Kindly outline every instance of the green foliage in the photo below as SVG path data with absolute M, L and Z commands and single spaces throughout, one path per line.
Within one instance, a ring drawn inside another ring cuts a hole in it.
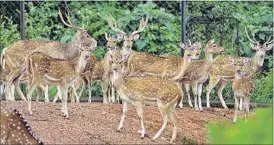
M 273 117 L 272 106 L 270 107 L 264 108 L 260 108 L 256 109 L 255 114 L 254 116 L 247 118 L 247 120 L 241 120 L 241 119 L 236 122 L 236 124 L 232 124 L 232 120 L 231 118 L 231 122 L 227 123 L 222 122 L 216 123 L 211 123 L 208 125 L 208 129 L 209 139 L 211 144 L 273 144 Z
M 98 46 L 94 53 L 98 58 L 103 58 L 106 51 L 106 42 L 104 34 L 109 32 L 113 35 L 116 33 L 109 29 L 106 19 L 111 15 L 116 19 L 118 27 L 128 33 L 130 33 L 138 29 L 140 19 L 145 16 L 149 17 L 148 25 L 140 35 L 140 39 L 134 43 L 134 50 L 140 51 L 144 51 L 155 54 L 167 53 L 180 54 L 179 44 L 181 36 L 181 27 L 180 2 L 159 2 L 155 1 L 143 2 L 97 1 L 88 2 L 84 1 L 79 2 L 73 1 L 68 1 L 67 5 L 71 12 L 71 20 L 74 25 L 87 28 L 91 36 L 95 38 L 98 42 Z M 254 35 L 255 38 L 264 42 L 272 33 L 273 19 L 272 10 L 274 5 L 270 2 L 260 2 L 228 1 L 217 2 L 215 1 L 187 1 L 187 14 L 188 18 L 187 29 L 187 38 L 193 41 L 202 41 L 203 49 L 209 39 L 214 39 L 225 48 L 225 55 L 253 56 L 254 52 L 250 47 L 244 28 L 247 27 L 250 36 Z M 58 1 L 46 1 L 41 3 L 31 2 L 26 2 L 26 27 L 27 39 L 40 40 L 56 40 L 64 43 L 69 42 L 73 39 L 76 31 L 64 25 L 61 21 L 58 15 L 58 10 L 61 5 Z M 252 97 L 252 101 L 264 102 L 272 99 L 271 94 L 273 94 L 272 88 L 272 74 L 267 72 L 272 71 L 273 65 L 273 60 L 272 51 L 266 52 L 266 59 L 262 71 L 268 73 L 262 75 L 258 74 L 257 76 L 255 93 Z M 15 41 L 19 39 L 19 27 L 13 20 L 2 15 L 0 17 L 1 30 L 0 45 L 0 51 Z M 223 94 L 225 99 L 233 100 L 231 85 L 224 89 Z M 96 90 L 95 95 L 101 96 L 99 86 L 95 85 L 94 90 Z M 239 25 L 239 45 L 236 40 L 238 23 Z M 193 17 L 200 17 L 201 22 L 195 22 Z M 207 9 L 211 5 L 216 6 L 211 9 Z M 215 91 L 211 96 L 217 96 Z M 205 89 L 203 89 L 203 96 L 205 96 Z M 209 23 L 202 23 L 207 20 Z
M 2 54 L 2 50 L 6 47 L 13 43 L 15 41 L 20 39 L 19 31 L 17 29 L 18 25 L 13 23 L 13 21 L 9 18 L 6 17 L 2 15 L 0 15 L 0 37 L 1 35 L 0 40 L 0 51 Z
M 255 102 L 271 102 L 273 99 L 273 71 L 270 71 L 272 72 L 266 74 L 266 76 L 265 76 L 262 74 L 258 74 L 256 81 L 256 88 L 252 96 L 251 95 L 251 100 Z

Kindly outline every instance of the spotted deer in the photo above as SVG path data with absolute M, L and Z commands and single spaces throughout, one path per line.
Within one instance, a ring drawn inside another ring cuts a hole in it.
M 243 62 L 238 63 L 237 64 L 233 58 L 230 58 L 230 63 L 236 67 L 235 71 L 235 75 L 234 78 L 232 82 L 232 88 L 234 93 L 235 105 L 234 103 L 235 110 L 233 122 L 236 122 L 237 118 L 239 103 L 240 99 L 242 99 L 244 104 L 245 118 L 249 115 L 250 97 L 253 93 L 255 88 L 255 77 L 246 77 L 248 67 L 249 62 L 251 62 L 251 59 L 249 58 L 245 58 L 242 60 Z
M 89 60 L 86 65 L 84 70 L 82 74 L 80 75 L 81 77 L 76 78 L 76 81 L 72 84 L 71 88 L 70 93 L 71 102 L 75 102 L 75 99 L 76 101 L 76 102 L 80 102 L 80 98 L 83 94 L 83 89 L 84 91 L 85 86 L 88 86 L 89 93 L 89 97 L 88 102 L 91 102 L 91 91 L 92 79 L 91 77 L 94 70 L 95 65 L 96 61 L 96 59 L 95 55 L 91 54 Z M 57 87 L 57 93 L 54 98 L 53 102 L 56 102 L 58 99 L 62 100 L 62 95 L 60 93 L 60 89 L 61 88 Z M 76 91 L 80 88 L 82 89 L 78 95 Z M 76 96 L 76 99 L 75 98 Z
M 68 22 L 65 21 L 60 10 L 59 11 L 59 15 L 63 24 L 76 30 L 78 30 L 74 37 L 72 41 L 68 43 L 63 43 L 56 41 L 46 41 L 28 40 L 24 40 L 18 41 L 14 43 L 8 47 L 4 49 L 1 55 L 1 65 L 4 70 L 7 66 L 11 69 L 8 76 L 7 82 L 4 83 L 7 87 L 7 98 L 10 100 L 14 100 L 14 96 L 11 95 L 11 91 L 10 87 L 14 82 L 16 85 L 16 90 L 19 94 L 22 99 L 25 100 L 25 97 L 20 88 L 18 83 L 13 81 L 20 81 L 21 77 L 23 77 L 26 68 L 25 63 L 25 59 L 31 54 L 35 52 L 41 52 L 50 56 L 53 58 L 56 58 L 64 60 L 70 60 L 74 58 L 79 55 L 82 48 L 87 48 L 91 49 L 95 43 L 97 43 L 95 39 L 90 36 L 87 29 L 81 28 L 74 25 L 71 22 L 69 14 L 66 15 Z M 12 65 L 7 64 L 7 59 L 9 59 Z
M 143 76 L 141 77 L 151 76 L 164 78 L 176 81 L 182 79 L 186 69 L 191 61 L 186 61 L 187 59 L 183 57 L 184 58 L 178 57 L 163 57 L 154 55 L 144 52 L 140 52 L 132 51 L 133 41 L 137 41 L 139 37 L 138 33 L 142 32 L 146 26 L 148 21 L 148 16 L 145 20 L 143 17 L 140 21 L 139 29 L 135 31 L 130 34 L 127 34 L 118 28 L 117 27 L 116 22 L 114 18 L 110 16 L 108 20 L 108 23 L 112 30 L 124 36 L 124 40 L 122 48 L 122 52 L 123 60 L 127 60 L 124 65 L 124 71 L 130 76 Z
M 227 107 L 225 102 L 222 96 L 222 91 L 228 82 L 232 82 L 235 76 L 235 71 L 236 67 L 228 63 L 229 57 L 231 57 L 235 59 L 243 61 L 244 58 L 245 60 L 245 57 L 225 56 L 217 56 L 214 60 L 214 62 L 212 66 L 212 68 L 209 73 L 209 77 L 210 79 L 209 83 L 207 87 L 207 91 L 206 95 L 207 99 L 207 107 L 210 107 L 209 97 L 210 97 L 211 90 L 218 84 L 217 90 L 218 96 L 221 102 L 222 106 L 226 109 L 227 109 Z M 273 47 L 273 40 L 269 39 L 263 44 L 261 44 L 253 38 L 253 41 L 249 36 L 246 27 L 245 30 L 248 40 L 249 38 L 251 48 L 256 51 L 256 52 L 251 61 L 251 65 L 249 66 L 249 70 L 247 74 L 254 74 L 254 73 L 259 71 L 263 64 L 266 51 L 271 50 Z M 240 106 L 240 110 L 242 109 L 241 106 L 242 106 L 240 102 L 239 108 Z
M 190 91 L 190 86 L 191 86 L 194 97 L 194 105 L 196 110 L 202 110 L 201 96 L 202 92 L 202 86 L 204 82 L 208 79 L 208 75 L 211 68 L 214 60 L 213 55 L 215 54 L 219 54 L 223 52 L 224 52 L 224 48 L 220 46 L 218 46 L 214 40 L 214 39 L 208 42 L 205 47 L 205 58 L 203 59 L 197 60 L 193 60 L 190 64 L 186 70 L 184 77 L 180 80 L 181 82 L 184 86 L 186 90 L 189 104 L 192 108 L 192 104 L 189 91 Z M 183 105 L 183 99 L 181 99 L 179 106 L 182 107 Z M 198 105 L 197 103 L 198 100 Z
M 19 111 L 15 109 L 11 110 L 5 110 L 1 108 L 1 123 L 0 121 L 1 127 L 1 135 L 0 133 L 1 144 L 38 144 L 43 145 L 43 143 L 32 130 L 30 126 L 28 124 L 23 116 Z
M 154 140 L 158 138 L 167 125 L 168 118 L 170 118 L 173 124 L 173 130 L 172 137 L 170 141 L 171 142 L 175 141 L 177 134 L 178 127 L 177 126 L 177 117 L 175 111 L 175 106 L 178 101 L 182 96 L 182 92 L 181 88 L 178 83 L 170 80 L 154 77 L 149 77 L 145 78 L 141 77 L 129 77 L 125 76 L 125 73 L 122 68 L 125 60 L 121 57 L 115 57 L 110 54 L 108 55 L 112 61 L 112 68 L 114 76 L 114 84 L 120 96 L 123 103 L 123 111 L 120 122 L 119 126 L 117 129 L 119 132 L 123 126 L 123 122 L 124 122 L 129 105 L 132 104 L 136 109 L 141 126 L 141 131 L 140 131 L 142 139 L 145 135 L 145 131 L 143 113 L 143 109 L 144 105 L 153 105 L 151 104 L 157 105 L 159 109 L 163 119 L 163 125 L 155 135 L 153 138 Z M 192 60 L 188 56 L 187 59 Z
M 63 111 L 65 117 L 69 119 L 68 113 L 67 102 L 68 88 L 74 83 L 76 79 L 80 77 L 83 72 L 90 57 L 90 51 L 95 49 L 96 45 L 97 47 L 97 42 L 92 48 L 93 49 L 87 48 L 82 48 L 82 49 L 79 56 L 70 61 L 53 58 L 52 57 L 47 55 L 40 52 L 36 52 L 30 55 L 26 60 L 26 68 L 28 75 L 29 79 L 29 83 L 27 96 L 28 102 L 28 109 L 30 114 L 32 114 L 31 105 L 31 98 L 34 87 L 35 88 L 40 84 L 52 85 L 56 85 L 60 88 L 60 92 L 62 95 L 62 113 Z

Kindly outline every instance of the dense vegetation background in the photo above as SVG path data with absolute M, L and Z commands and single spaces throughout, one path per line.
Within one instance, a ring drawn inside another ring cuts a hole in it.
M 114 34 L 110 29 L 105 20 L 107 16 L 112 15 L 117 21 L 118 26 L 127 32 L 131 32 L 138 28 L 139 21 L 144 15 L 149 15 L 149 22 L 146 28 L 141 34 L 140 40 L 135 43 L 134 49 L 138 51 L 146 51 L 151 53 L 158 54 L 170 52 L 180 55 L 179 43 L 181 39 L 181 25 L 180 2 L 122 2 L 67 2 L 67 4 L 56 2 L 26 2 L 26 10 L 25 14 L 26 28 L 26 39 L 41 40 L 55 40 L 63 42 L 69 42 L 74 37 L 75 31 L 63 25 L 59 18 L 57 13 L 59 7 L 66 11 L 68 7 L 72 12 L 73 23 L 88 28 L 89 32 L 99 43 L 98 47 L 94 53 L 97 57 L 102 58 L 106 52 L 104 35 L 105 31 Z M 248 28 L 250 35 L 255 35 L 256 39 L 262 42 L 266 41 L 272 34 L 273 28 L 273 17 L 272 13 L 273 7 L 273 2 L 187 2 L 187 14 L 188 18 L 187 29 L 187 38 L 193 41 L 202 41 L 203 47 L 209 39 L 214 39 L 225 48 L 225 55 L 235 55 L 252 57 L 254 53 L 249 46 L 249 42 L 245 34 L 244 27 Z M 0 2 L 0 30 L 1 34 L 0 41 L 0 51 L 14 42 L 20 39 L 19 10 L 19 2 Z M 257 75 L 255 92 L 252 97 L 252 102 L 270 102 L 272 99 L 273 89 L 273 59 L 272 50 L 267 52 L 264 65 L 262 71 Z M 230 85 L 227 86 L 223 93 L 226 100 L 232 100 L 232 90 Z M 101 89 L 98 84 L 93 86 L 93 96 L 101 96 Z M 57 90 L 51 87 L 50 96 L 54 96 Z M 216 92 L 213 91 L 212 98 L 218 100 L 216 97 Z M 205 86 L 203 92 L 205 93 Z

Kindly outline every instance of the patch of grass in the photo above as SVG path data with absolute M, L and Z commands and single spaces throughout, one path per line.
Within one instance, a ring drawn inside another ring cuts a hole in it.
M 232 118 L 230 122 L 223 123 L 217 122 L 219 123 L 210 123 L 208 126 L 209 139 L 211 144 L 272 144 L 273 142 L 273 117 L 272 106 L 264 108 L 259 108 L 255 110 L 255 115 L 250 116 L 247 120 L 242 119 L 238 119 L 236 123 L 232 123 Z

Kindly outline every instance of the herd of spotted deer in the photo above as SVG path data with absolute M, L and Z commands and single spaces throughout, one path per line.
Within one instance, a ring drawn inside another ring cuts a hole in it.
M 69 14 L 66 14 L 67 23 L 63 18 L 62 14 L 59 10 L 59 15 L 63 23 L 67 26 L 77 30 L 75 37 L 70 43 L 61 43 L 57 41 L 46 41 L 26 40 L 18 41 L 3 50 L 1 57 L 1 72 L 0 76 L 1 84 L 1 93 L 6 95 L 6 100 L 15 100 L 14 95 L 15 88 L 21 98 L 28 101 L 28 111 L 32 115 L 31 102 L 32 94 L 35 88 L 37 89 L 37 101 L 42 91 L 45 93 L 45 101 L 49 103 L 48 90 L 48 85 L 56 85 L 58 89 L 58 95 L 55 96 L 54 103 L 59 97 L 62 101 L 62 112 L 66 118 L 69 118 L 67 105 L 68 93 L 68 89 L 71 88 L 72 102 L 75 94 L 78 103 L 86 84 L 89 88 L 89 102 L 91 102 L 91 85 L 93 81 L 100 80 L 103 92 L 103 103 L 114 103 L 122 100 L 123 106 L 123 111 L 118 130 L 122 128 L 126 113 L 131 103 L 136 109 L 141 126 L 141 137 L 145 137 L 145 129 L 143 119 L 143 109 L 144 105 L 154 104 L 158 106 L 163 119 L 163 124 L 153 139 L 158 138 L 166 127 L 169 117 L 174 125 L 171 142 L 176 139 L 177 131 L 177 119 L 174 107 L 178 104 L 182 109 L 183 105 L 183 87 L 184 85 L 188 98 L 189 105 L 193 107 L 190 95 L 190 86 L 194 97 L 194 106 L 196 110 L 202 110 L 201 96 L 203 83 L 209 79 L 206 96 L 207 100 L 207 107 L 210 107 L 209 96 L 212 89 L 218 84 L 218 96 L 223 107 L 227 108 L 226 104 L 222 96 L 222 90 L 228 82 L 232 82 L 232 88 L 234 92 L 235 104 L 235 113 L 233 121 L 236 122 L 238 109 L 244 108 L 245 112 L 245 117 L 249 112 L 249 108 L 250 96 L 255 88 L 254 75 L 261 68 L 263 64 L 266 51 L 272 49 L 273 45 L 271 39 L 262 44 L 255 40 L 250 38 L 245 28 L 251 47 L 256 53 L 253 58 L 229 56 L 220 55 L 214 58 L 212 56 L 223 52 L 224 48 L 216 44 L 214 40 L 210 40 L 205 47 L 205 59 L 199 59 L 202 45 L 198 42 L 185 44 L 181 43 L 180 46 L 184 51 L 184 56 L 180 57 L 173 54 L 155 55 L 144 52 L 139 52 L 132 50 L 133 44 L 139 37 L 139 33 L 144 30 L 148 22 L 148 17 L 140 20 L 139 29 L 131 33 L 126 33 L 117 27 L 115 19 L 110 16 L 107 21 L 111 29 L 117 33 L 117 37 L 109 36 L 106 32 L 105 37 L 107 41 L 106 46 L 108 50 L 104 58 L 99 60 L 91 52 L 97 47 L 97 41 L 88 34 L 86 29 L 75 26 L 71 23 Z M 24 128 L 25 124 L 19 121 L 18 124 L 11 122 L 21 117 L 17 110 L 13 111 L 9 111 L 1 110 L 1 143 L 22 143 L 20 128 Z M 19 83 L 28 83 L 26 99 L 19 86 Z M 14 131 L 9 132 L 13 135 L 8 135 L 8 129 L 16 129 L 15 124 L 18 128 L 19 135 Z M 123 40 L 123 44 L 121 50 L 116 43 Z M 80 95 L 75 91 L 81 87 Z M 41 142 L 35 136 L 35 141 Z M 14 134 L 20 137 L 15 139 Z M 28 135 L 24 135 L 26 140 Z

